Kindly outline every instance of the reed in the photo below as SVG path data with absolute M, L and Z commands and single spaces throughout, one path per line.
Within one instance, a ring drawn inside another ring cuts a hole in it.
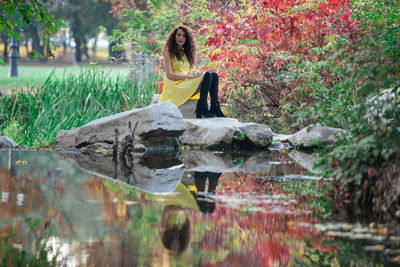
M 110 78 L 104 70 L 89 70 L 83 71 L 78 75 L 66 74 L 60 79 L 52 72 L 42 86 L 29 88 L 27 92 L 22 92 L 1 98 L 0 111 L 1 122 L 0 135 L 7 135 L 21 145 L 32 147 L 54 146 L 57 132 L 62 129 L 66 130 L 83 125 L 93 120 L 123 111 L 145 106 L 149 104 L 152 96 L 156 90 L 155 81 L 155 76 L 150 77 L 146 82 L 132 81 L 125 77 L 118 76 Z

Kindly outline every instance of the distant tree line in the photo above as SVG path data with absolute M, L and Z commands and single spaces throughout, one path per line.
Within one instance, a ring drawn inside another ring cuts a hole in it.
M 42 5 L 47 14 L 52 14 L 58 20 L 62 20 L 69 29 L 73 39 L 76 45 L 74 49 L 74 55 L 77 62 L 81 62 L 89 59 L 88 43 L 89 39 L 94 38 L 93 54 L 96 54 L 96 45 L 101 29 L 105 30 L 107 35 L 111 35 L 114 29 L 123 27 L 121 17 L 117 17 L 110 13 L 112 8 L 111 4 L 106 2 L 89 0 L 45 0 L 41 1 L 33 0 L 23 1 L 22 5 L 30 6 L 30 8 L 37 3 Z M 5 4 L 0 2 L 0 13 L 5 19 L 0 22 L 6 26 L 9 17 L 15 18 L 17 22 L 8 31 L 0 30 L 0 41 L 3 45 L 2 59 L 7 63 L 12 34 L 11 30 L 18 34 L 20 41 L 20 45 L 25 45 L 30 57 L 38 56 L 39 53 L 44 56 L 39 56 L 39 61 L 47 61 L 48 57 L 52 55 L 50 40 L 50 35 L 44 34 L 47 26 L 42 19 L 39 18 L 36 13 L 30 14 L 32 19 L 23 25 L 19 26 L 21 13 L 18 9 L 19 5 L 18 1 L 10 1 Z M 59 39 L 56 42 L 66 49 L 70 43 L 63 31 L 59 31 L 57 35 L 52 36 Z M 112 47 L 115 43 L 109 43 L 109 49 L 110 57 L 113 56 Z M 14 5 L 15 9 L 14 14 L 8 13 L 11 5 Z

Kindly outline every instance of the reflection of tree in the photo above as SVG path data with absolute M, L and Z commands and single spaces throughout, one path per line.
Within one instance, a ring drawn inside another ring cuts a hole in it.
M 133 188 L 131 186 L 110 181 L 95 176 L 89 181 L 82 184 L 88 193 L 90 198 L 95 199 L 101 203 L 101 207 L 104 213 L 105 221 L 110 225 L 117 227 L 119 231 L 113 231 L 103 238 L 92 242 L 80 244 L 74 251 L 83 257 L 87 256 L 86 266 L 159 266 L 162 262 L 162 254 L 161 245 L 158 238 L 158 229 L 161 213 L 161 206 L 155 201 L 159 196 L 148 194 Z
M 11 172 L 5 168 L 0 168 L 0 190 L 1 194 L 0 207 L 0 218 L 8 218 L 15 217 L 18 215 L 22 215 L 26 216 L 30 212 L 41 209 L 46 204 L 40 190 L 40 184 L 38 179 L 33 179 L 27 174 L 23 174 L 17 178 L 16 174 Z
M 90 198 L 97 200 L 95 201 L 101 202 L 101 209 L 103 210 L 104 214 L 105 221 L 110 225 L 116 226 L 119 229 L 124 229 L 126 223 L 129 219 L 129 213 L 127 208 L 126 201 L 119 199 L 119 195 L 117 191 L 112 192 L 109 187 L 104 184 L 104 179 L 94 176 L 94 178 L 87 182 L 83 182 L 83 186 L 88 193 Z
M 135 250 L 136 245 L 131 240 L 119 237 L 108 236 L 108 238 L 88 243 L 83 243 L 73 252 L 79 256 L 77 257 L 86 258 L 81 263 L 85 262 L 85 266 L 138 266 L 137 258 L 132 256 L 132 254 Z

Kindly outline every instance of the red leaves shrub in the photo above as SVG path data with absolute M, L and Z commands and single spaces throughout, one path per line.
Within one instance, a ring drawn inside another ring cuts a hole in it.
M 351 0 L 305 1 L 289 0 L 285 1 L 271 0 L 260 1 L 256 0 L 238 1 L 210 1 L 206 4 L 202 1 L 186 0 L 182 7 L 186 22 L 196 29 L 201 45 L 206 47 L 202 50 L 203 56 L 209 58 L 208 68 L 218 71 L 223 82 L 220 94 L 227 110 L 232 116 L 245 120 L 268 122 L 274 122 L 282 116 L 281 109 L 283 105 L 293 97 L 293 89 L 299 87 L 303 81 L 301 76 L 289 81 L 285 73 L 293 71 L 288 63 L 297 63 L 301 60 L 309 60 L 313 62 L 321 60 L 322 56 L 310 53 L 310 49 L 326 45 L 326 36 L 346 34 L 354 28 L 351 12 Z M 312 101 L 308 97 L 304 96 L 303 101 Z M 204 16 L 206 10 L 210 10 L 207 16 Z

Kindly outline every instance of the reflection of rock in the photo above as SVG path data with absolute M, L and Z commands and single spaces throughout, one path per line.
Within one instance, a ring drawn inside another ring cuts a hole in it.
M 343 129 L 335 128 L 328 127 L 319 125 L 311 125 L 297 132 L 289 137 L 288 140 L 291 144 L 297 147 L 312 147 L 321 144 L 329 142 L 333 142 L 336 140 L 336 136 L 340 134 L 347 134 Z
M 288 153 L 288 154 L 295 162 L 303 167 L 309 171 L 315 173 L 321 173 L 324 171 L 320 168 L 313 169 L 314 165 L 314 163 L 318 161 L 320 159 L 319 158 L 303 152 L 301 152 L 297 150 L 293 150 Z
M 185 124 L 187 129 L 180 138 L 182 144 L 197 145 L 210 149 L 217 148 L 229 149 L 233 147 L 254 148 L 266 148 L 272 143 L 272 132 L 266 125 L 253 123 L 240 123 L 237 119 L 229 118 L 215 118 L 211 119 L 185 119 Z
M 181 180 L 184 172 L 184 167 L 180 161 L 171 159 L 170 164 L 168 167 L 164 161 L 159 168 L 154 160 L 148 160 L 152 164 L 148 166 L 141 160 L 136 160 L 132 163 L 122 162 L 117 162 L 111 157 L 106 157 L 96 154 L 87 154 L 73 155 L 68 153 L 64 154 L 58 153 L 59 156 L 64 159 L 75 162 L 81 169 L 98 176 L 109 179 L 114 179 L 132 186 L 146 192 L 152 193 L 169 192 L 173 192 Z
M 1 136 L 0 139 L 0 149 L 2 148 L 6 148 L 7 150 L 7 148 L 11 149 L 14 148 L 18 148 L 19 146 L 18 144 L 8 137 L 6 136 Z
M 144 108 L 123 112 L 110 116 L 98 119 L 80 127 L 68 131 L 64 130 L 59 131 L 57 135 L 57 146 L 62 147 L 80 147 L 99 142 L 113 143 L 115 134 L 114 130 L 117 128 L 119 132 L 119 143 L 126 135 L 131 134 L 128 127 L 128 121 L 133 127 L 137 121 L 139 124 L 135 132 L 135 139 L 140 143 L 150 146 L 156 141 L 158 146 L 164 142 L 171 146 L 171 142 L 176 146 L 178 141 L 177 139 L 182 133 L 186 129 L 184 123 L 183 118 L 176 106 L 169 102 L 166 102 L 158 104 L 152 105 Z
M 206 171 L 211 172 L 233 172 L 237 171 L 250 172 L 265 172 L 269 170 L 270 166 L 269 162 L 270 158 L 270 153 L 266 151 L 260 151 L 256 153 L 242 154 L 234 155 L 236 154 L 224 153 L 221 154 L 202 151 L 183 151 L 181 157 L 187 171 L 197 171 L 202 172 Z

